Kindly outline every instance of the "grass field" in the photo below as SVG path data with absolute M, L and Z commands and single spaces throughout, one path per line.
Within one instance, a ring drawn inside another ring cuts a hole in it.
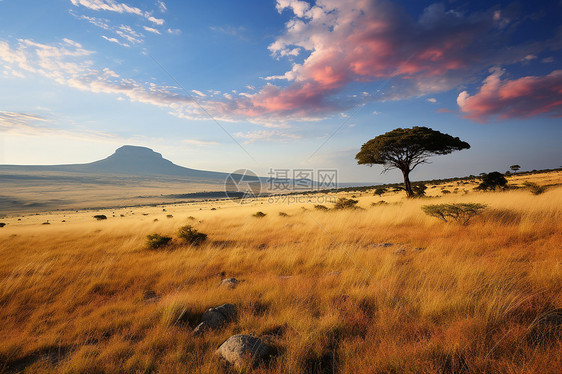
M 428 189 L 428 198 L 406 200 L 403 193 L 338 193 L 338 197 L 356 197 L 362 210 L 315 211 L 315 196 L 291 204 L 261 200 L 243 206 L 228 201 L 154 207 L 17 216 L 2 219 L 7 225 L 0 229 L 0 372 L 67 373 L 129 372 L 214 373 L 225 371 L 213 352 L 229 335 L 253 333 L 276 348 L 276 355 L 253 370 L 261 373 L 562 373 L 562 171 L 545 174 L 509 177 L 511 186 L 528 181 L 550 186 L 544 194 L 534 195 L 524 188 L 498 192 L 474 192 L 474 182 L 454 182 Z M 443 222 L 422 213 L 422 205 L 470 201 L 489 205 L 486 210 L 467 225 Z M 198 338 L 191 335 L 192 328 L 207 308 L 225 303 L 235 304 L 239 311 L 238 321 Z M 207 242 L 196 248 L 181 243 L 174 235 L 186 223 L 209 235 Z M 146 249 L 146 236 L 153 233 L 174 236 L 172 244 L 161 250 Z M 221 280 L 231 276 L 243 281 L 234 289 L 217 287 Z M 106 214 L 108 220 L 94 221 L 93 214 Z M 262 219 L 253 216 L 258 210 L 267 214 Z M 381 199 L 389 204 L 370 206 Z M 442 187 L 453 193 L 442 195 Z

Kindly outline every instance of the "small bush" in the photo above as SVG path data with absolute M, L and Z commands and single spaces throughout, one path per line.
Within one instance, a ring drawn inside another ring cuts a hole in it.
M 172 238 L 170 237 L 162 236 L 156 233 L 154 234 L 147 235 L 147 246 L 152 249 L 157 249 L 165 246 L 170 242 Z
M 446 189 L 444 189 L 440 191 L 442 192 L 440 193 L 445 194 L 449 194 L 452 192 Z
M 329 208 L 323 205 L 319 204 L 317 205 L 315 205 L 314 208 L 318 210 L 326 211 L 330 209 Z
M 534 195 L 538 195 L 544 193 L 547 189 L 547 187 L 538 185 L 536 183 L 530 182 L 524 182 L 524 186 L 528 188 Z
M 259 211 L 254 214 L 253 215 L 253 216 L 258 218 L 262 218 L 266 216 L 266 214 L 260 211 Z
M 96 215 L 92 217 L 99 221 L 100 220 L 106 220 L 107 218 L 107 216 L 105 215 Z
M 173 215 L 169 214 L 166 216 L 166 217 L 170 219 L 171 218 L 173 218 Z
M 5 225 L 6 227 L 6 223 L 2 222 L 0 222 L 0 228 L 4 227 Z
M 339 198 L 335 204 L 334 209 L 355 209 L 357 208 L 358 200 L 343 198 Z
M 382 196 L 385 192 L 387 192 L 386 188 L 376 188 L 374 192 L 374 195 Z
M 288 217 L 289 215 L 287 213 L 283 212 L 279 212 L 279 216 L 282 217 Z
M 178 231 L 178 237 L 191 245 L 195 245 L 195 246 L 199 245 L 207 239 L 207 234 L 201 233 L 199 232 L 190 225 L 182 226 Z
M 371 206 L 376 206 L 387 205 L 388 203 L 386 201 L 382 200 L 377 202 L 373 202 L 372 201 Z
M 471 218 L 482 213 L 486 206 L 485 204 L 473 203 L 455 203 L 453 204 L 439 204 L 422 206 L 422 210 L 428 215 L 443 220 L 444 222 L 455 221 L 463 224 L 467 224 Z
M 482 183 L 477 187 L 475 189 L 484 191 L 489 190 L 493 190 L 495 191 L 497 187 L 505 188 L 507 184 L 507 179 L 499 172 L 495 171 L 487 174 L 484 173 L 482 177 Z
M 421 197 L 425 196 L 427 187 L 426 185 L 422 183 L 423 184 L 417 184 L 412 186 L 412 190 L 414 193 L 414 197 Z

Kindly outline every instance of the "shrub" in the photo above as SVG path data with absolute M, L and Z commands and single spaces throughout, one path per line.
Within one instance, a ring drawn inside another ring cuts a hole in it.
M 382 200 L 377 202 L 373 202 L 372 201 L 371 206 L 375 206 L 386 205 L 388 204 L 386 201 Z
M 147 246 L 152 249 L 157 249 L 165 246 L 170 242 L 172 238 L 170 237 L 162 236 L 156 233 L 154 234 L 147 235 Z
M 0 223 L 0 228 L 4 227 L 6 224 L 7 223 L 1 222 Z
M 413 195 L 414 193 L 413 197 L 421 197 L 425 196 L 427 187 L 426 185 L 422 183 L 422 184 L 413 185 L 412 187 Z
M 182 226 L 178 231 L 178 237 L 191 245 L 199 245 L 207 239 L 207 234 L 201 233 L 199 232 L 190 225 Z
M 547 187 L 545 186 L 540 186 L 535 183 L 531 182 L 524 182 L 524 184 L 523 185 L 529 189 L 534 195 L 538 195 L 544 193 L 547 189 Z
M 266 216 L 266 214 L 260 211 L 256 212 L 253 216 L 258 218 L 262 218 Z
M 374 192 L 374 195 L 382 196 L 385 192 L 387 192 L 386 188 L 376 188 Z
M 287 213 L 283 212 L 279 212 L 279 216 L 282 217 L 288 217 L 289 215 Z
M 495 171 L 487 174 L 484 173 L 482 177 L 482 181 L 478 187 L 475 188 L 478 190 L 484 190 L 482 191 L 491 190 L 496 190 L 497 187 L 505 188 L 507 184 L 507 179 L 499 172 Z
M 443 220 L 444 222 L 455 221 L 463 224 L 467 224 L 471 218 L 482 213 L 486 206 L 485 204 L 473 203 L 455 203 L 451 204 L 444 204 L 426 205 L 421 208 L 428 215 Z
M 105 215 L 96 215 L 92 217 L 95 218 L 97 220 L 106 220 L 107 218 L 107 216 Z
M 330 209 L 329 208 L 323 205 L 319 204 L 317 205 L 315 205 L 314 208 L 318 210 L 326 211 Z
M 442 194 L 448 194 L 452 192 L 446 189 L 444 189 L 442 190 L 441 191 Z
M 357 207 L 358 200 L 343 198 L 339 198 L 335 204 L 334 209 L 356 209 Z
M 165 217 L 169 218 L 173 218 L 173 215 L 169 214 Z

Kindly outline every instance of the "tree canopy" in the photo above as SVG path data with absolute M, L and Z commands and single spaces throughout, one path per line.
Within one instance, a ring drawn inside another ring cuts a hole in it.
M 379 164 L 384 165 L 383 173 L 394 168 L 401 170 L 404 176 L 405 189 L 409 197 L 415 196 L 414 195 L 409 179 L 409 173 L 417 166 L 428 161 L 426 160 L 433 155 L 443 155 L 451 153 L 458 150 L 469 149 L 470 145 L 456 137 L 425 127 L 417 127 L 410 128 L 398 128 L 374 138 L 363 144 L 360 151 L 356 156 L 357 163 L 370 165 Z

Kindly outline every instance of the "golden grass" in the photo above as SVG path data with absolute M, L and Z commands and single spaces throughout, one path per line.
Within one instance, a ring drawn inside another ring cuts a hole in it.
M 140 372 L 215 373 L 224 370 L 212 353 L 228 336 L 238 333 L 269 334 L 267 339 L 279 352 L 255 372 L 288 373 L 322 372 L 361 373 L 431 373 L 436 372 L 499 373 L 559 373 L 562 368 L 562 340 L 541 334 L 543 315 L 562 306 L 562 187 L 552 187 L 538 197 L 523 189 L 504 192 L 472 192 L 472 185 L 460 185 L 471 192 L 407 201 L 400 193 L 388 193 L 380 198 L 368 193 L 339 193 L 344 197 L 356 196 L 364 210 L 314 211 L 313 203 L 275 204 L 259 201 L 243 206 L 228 202 L 168 206 L 110 210 L 91 212 L 72 212 L 4 219 L 9 224 L 0 230 L 0 369 L 6 372 Z M 474 202 L 488 204 L 488 209 L 468 225 L 446 224 L 423 214 L 421 205 L 448 202 Z M 239 321 L 202 337 L 191 337 L 191 329 L 206 308 L 229 302 L 239 307 Z M 201 247 L 187 247 L 177 240 L 166 250 L 146 250 L 146 234 L 174 235 L 179 227 L 189 223 L 210 237 Z M 546 175 L 511 177 L 511 185 L 530 180 L 540 184 L 560 184 L 562 173 L 550 173 Z M 234 290 L 216 287 L 224 277 L 235 277 L 244 281 Z M 107 214 L 108 221 L 94 221 L 93 214 Z M 151 289 L 159 298 L 145 300 L 144 294 Z M 371 203 L 382 199 L 390 204 L 371 207 Z M 252 216 L 257 210 L 268 214 L 261 219 Z M 280 218 L 280 211 L 290 214 Z

